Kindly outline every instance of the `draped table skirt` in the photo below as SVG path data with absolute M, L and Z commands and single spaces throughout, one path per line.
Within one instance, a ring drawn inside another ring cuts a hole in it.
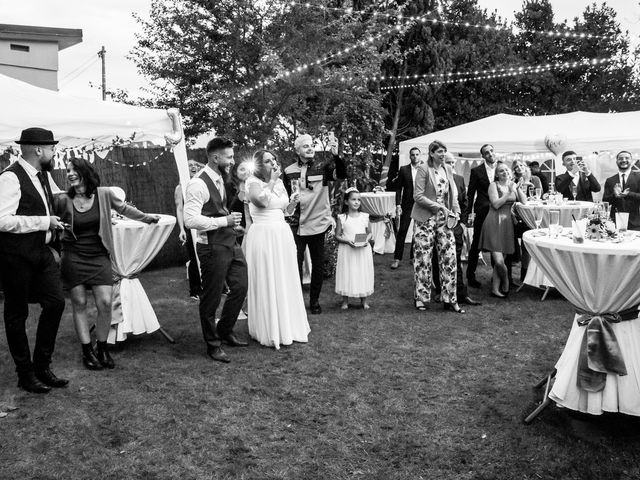
M 113 292 L 112 315 L 112 327 L 108 337 L 109 344 L 124 340 L 129 333 L 135 334 L 150 333 L 160 328 L 156 315 L 146 294 L 137 276 L 155 257 L 164 245 L 174 227 L 176 221 L 175 217 L 168 215 L 161 215 L 158 224 L 146 224 L 142 222 L 128 219 L 118 220 L 112 226 L 114 249 L 111 260 L 115 279 Z
M 640 290 L 637 285 L 640 274 L 640 237 L 631 231 L 622 243 L 600 242 L 585 240 L 583 244 L 577 244 L 567 237 L 552 239 L 547 236 L 533 236 L 534 230 L 523 234 L 523 239 L 532 257 L 544 274 L 576 309 L 594 313 L 619 312 L 640 304 Z M 591 414 L 600 414 L 605 411 L 640 416 L 640 320 L 636 319 L 611 324 L 627 370 L 627 376 L 607 373 L 605 388 L 598 392 L 588 392 L 578 386 L 578 362 L 586 326 L 578 326 L 576 315 L 563 352 L 556 364 L 556 380 L 549 397 L 560 406 Z
M 369 192 L 363 192 L 361 195 L 361 210 L 370 215 L 370 228 L 374 242 L 373 251 L 378 254 L 393 253 L 395 249 L 395 235 L 393 231 L 392 220 L 395 216 L 395 192 L 381 192 L 377 193 Z

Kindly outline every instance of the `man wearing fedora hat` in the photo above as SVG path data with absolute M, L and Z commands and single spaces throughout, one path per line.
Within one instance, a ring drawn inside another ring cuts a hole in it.
M 60 277 L 57 255 L 53 248 L 56 244 L 57 232 L 64 228 L 59 218 L 52 213 L 53 193 L 60 191 L 48 173 L 53 167 L 53 159 L 57 142 L 51 131 L 40 128 L 29 128 L 22 131 L 20 139 L 21 157 L 0 173 L 0 275 L 4 288 L 4 319 L 8 345 L 16 366 L 19 380 L 18 386 L 32 393 L 46 393 L 53 388 L 65 387 L 69 381 L 57 377 L 50 369 L 58 328 L 65 304 Z M 42 308 L 38 324 L 32 359 L 25 328 L 29 302 L 39 302 Z

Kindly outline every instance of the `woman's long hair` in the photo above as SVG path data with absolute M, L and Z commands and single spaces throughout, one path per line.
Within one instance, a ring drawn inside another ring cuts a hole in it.
M 86 160 L 80 157 L 75 157 L 68 160 L 73 166 L 76 173 L 84 184 L 86 189 L 85 194 L 88 197 L 95 193 L 100 184 L 100 178 L 94 167 Z M 74 198 L 76 194 L 75 188 L 71 186 L 68 190 L 67 193 L 70 198 Z
M 272 155 L 277 163 L 279 163 L 277 157 L 274 152 L 269 150 L 263 149 L 255 152 L 253 156 L 254 168 L 253 175 L 259 179 L 264 182 L 268 182 L 269 180 L 264 162 L 264 156 L 268 153 Z
M 433 161 L 432 154 L 439 149 L 442 148 L 447 152 L 447 148 L 445 144 L 440 141 L 436 140 L 434 140 L 429 146 L 428 151 L 429 153 L 427 161 L 428 166 L 432 168 L 435 166 Z

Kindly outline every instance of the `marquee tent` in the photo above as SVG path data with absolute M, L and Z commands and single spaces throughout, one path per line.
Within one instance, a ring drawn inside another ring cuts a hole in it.
M 186 146 L 182 137 L 182 128 L 177 110 L 169 112 L 161 109 L 152 109 L 111 102 L 73 97 L 31 85 L 0 74 L 0 103 L 4 113 L 0 118 L 0 152 L 3 146 L 17 146 L 14 141 L 19 137 L 21 130 L 30 126 L 37 126 L 52 130 L 56 138 L 60 140 L 59 149 L 74 147 L 89 147 L 95 144 L 110 146 L 117 137 L 127 140 L 134 136 L 135 142 L 147 142 L 163 146 L 169 141 L 174 144 L 174 153 L 181 183 L 185 185 L 189 178 L 187 161 Z
M 640 111 L 617 113 L 593 113 L 580 111 L 565 114 L 542 116 L 522 116 L 499 114 L 405 141 L 399 143 L 400 165 L 409 164 L 409 150 L 413 147 L 419 147 L 425 155 L 430 142 L 437 139 L 446 144 L 449 151 L 467 158 L 479 158 L 479 148 L 486 143 L 492 144 L 497 152 L 513 159 L 520 155 L 525 159 L 550 158 L 567 150 L 572 150 L 584 157 L 598 179 L 603 183 L 606 177 L 615 173 L 614 155 L 620 150 L 629 150 L 633 153 L 640 152 L 640 135 L 637 128 L 640 123 Z M 556 171 L 561 174 L 563 170 L 560 162 L 556 160 Z

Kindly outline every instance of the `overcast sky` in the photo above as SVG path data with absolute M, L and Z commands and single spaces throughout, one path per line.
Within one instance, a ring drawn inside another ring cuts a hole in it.
M 126 59 L 135 42 L 134 32 L 140 32 L 140 27 L 131 15 L 135 12 L 143 17 L 148 17 L 150 0 L 111 0 L 100 2 L 93 0 L 0 0 L 0 23 L 83 29 L 83 42 L 60 52 L 59 63 L 59 87 L 62 92 L 79 96 L 99 98 L 101 94 L 98 89 L 89 87 L 90 82 L 99 85 L 101 80 L 101 68 L 97 53 L 103 44 L 106 50 L 107 88 L 120 88 L 129 90 L 134 96 L 138 95 L 140 87 L 145 86 L 145 79 L 138 75 L 134 63 Z M 620 23 L 636 37 L 640 37 L 640 0 L 610 0 L 606 2 L 617 11 Z M 594 0 L 551 0 L 557 20 L 570 19 L 580 16 L 586 5 L 592 4 Z M 514 10 L 519 10 L 522 2 L 518 0 L 479 0 L 480 5 L 491 11 L 496 9 L 500 15 L 512 20 Z

